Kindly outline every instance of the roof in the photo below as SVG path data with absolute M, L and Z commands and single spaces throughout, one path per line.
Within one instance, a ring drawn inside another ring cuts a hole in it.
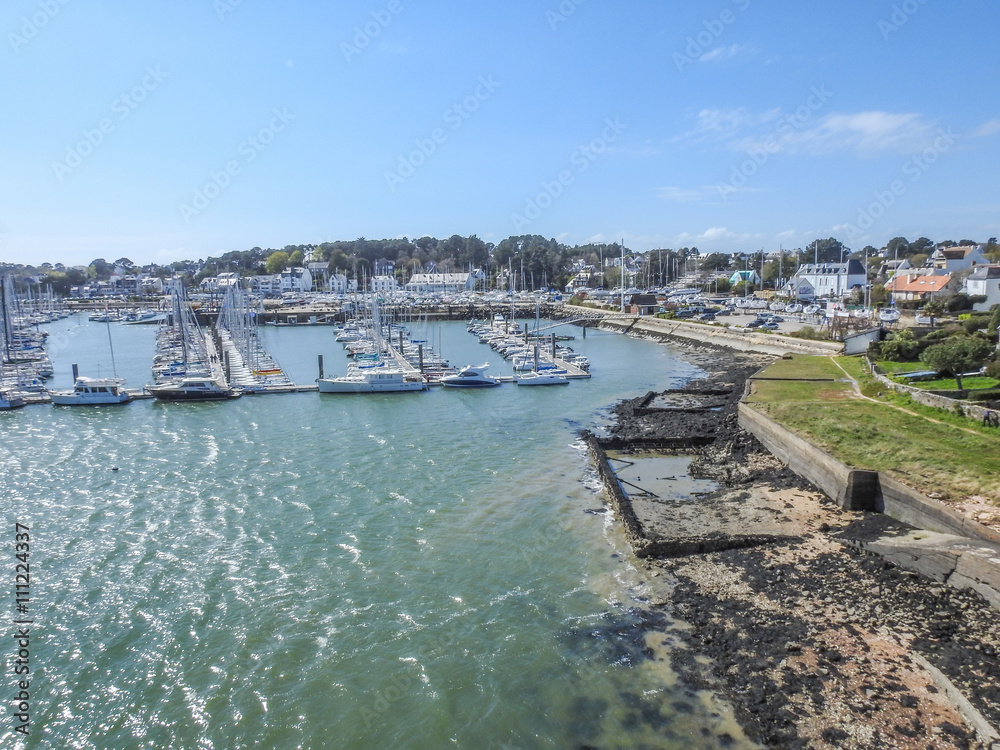
M 803 264 L 797 270 L 795 275 L 799 276 L 808 275 L 840 274 L 855 275 L 865 275 L 865 270 L 864 266 L 860 260 L 852 258 L 845 262 L 835 263 Z
M 968 278 L 983 279 L 987 279 L 1000 278 L 1000 265 L 980 265 L 975 268 Z
M 630 298 L 630 304 L 638 306 L 654 306 L 659 304 L 656 295 L 652 294 L 633 294 Z
M 979 249 L 979 246 L 971 245 L 969 246 L 962 246 L 940 249 L 935 252 L 934 256 L 948 260 L 956 260 L 963 259 L 969 254 Z
M 886 289 L 893 292 L 926 293 L 937 292 L 943 290 L 951 280 L 951 275 L 903 275 L 894 277 L 886 285 Z
M 463 273 L 428 273 L 414 274 L 408 283 L 415 284 L 465 284 L 469 279 L 470 275 L 467 271 Z

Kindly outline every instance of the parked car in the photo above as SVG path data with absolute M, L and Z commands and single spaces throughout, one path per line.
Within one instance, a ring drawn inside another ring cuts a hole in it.
M 698 313 L 696 309 L 690 308 L 678 309 L 675 314 L 675 318 L 681 319 L 694 318 Z
M 697 319 L 704 321 L 714 321 L 716 318 L 716 313 L 711 311 L 700 314 Z

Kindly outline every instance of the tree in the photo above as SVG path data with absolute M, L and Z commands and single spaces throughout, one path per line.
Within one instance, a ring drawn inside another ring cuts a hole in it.
M 939 317 L 945 312 L 945 304 L 939 299 L 931 299 L 923 306 L 922 311 L 924 315 L 930 318 L 933 327 L 935 318 Z
M 283 251 L 274 251 L 267 257 L 265 266 L 268 274 L 276 274 L 283 270 L 289 263 L 289 254 Z
M 957 390 L 962 390 L 962 379 L 963 373 L 981 368 L 993 351 L 993 345 L 988 341 L 978 337 L 963 335 L 953 336 L 941 343 L 930 346 L 921 353 L 920 360 L 940 373 L 949 374 L 956 378 Z

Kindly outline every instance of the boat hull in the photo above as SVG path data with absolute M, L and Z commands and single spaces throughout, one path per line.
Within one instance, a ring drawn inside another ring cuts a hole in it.
M 381 383 L 350 379 L 330 378 L 317 380 L 318 389 L 320 393 L 329 393 L 350 394 L 404 392 L 421 391 L 426 389 L 426 385 L 422 380 L 416 381 L 402 381 Z
M 161 400 L 174 402 L 181 401 L 193 402 L 216 401 L 222 401 L 240 397 L 242 392 L 187 392 L 171 390 L 155 390 L 151 388 L 150 391 L 157 399 Z
M 92 406 L 115 405 L 127 404 L 132 398 L 127 394 L 121 394 L 117 396 L 102 397 L 96 398 L 82 397 L 72 393 L 65 394 L 61 394 L 50 392 L 49 395 L 52 404 L 63 406 Z

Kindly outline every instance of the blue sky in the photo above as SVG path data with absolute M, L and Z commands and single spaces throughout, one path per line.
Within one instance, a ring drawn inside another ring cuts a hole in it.
M 883 245 L 894 236 L 984 240 L 1000 234 L 1000 198 L 995 183 L 1000 154 L 999 59 L 989 48 L 1000 27 L 995 1 L 879 0 L 864 3 L 733 0 L 694 3 L 575 0 L 475 4 L 429 0 L 338 1 L 190 0 L 144 3 L 69 0 L 8 0 L 0 10 L 0 154 L 0 262 L 78 264 L 126 256 L 139 263 L 203 258 L 228 251 L 342 239 L 469 235 L 496 242 L 512 234 L 538 234 L 572 244 L 623 239 L 632 250 L 691 246 L 722 252 L 801 247 L 816 237 L 835 236 L 853 249 Z

